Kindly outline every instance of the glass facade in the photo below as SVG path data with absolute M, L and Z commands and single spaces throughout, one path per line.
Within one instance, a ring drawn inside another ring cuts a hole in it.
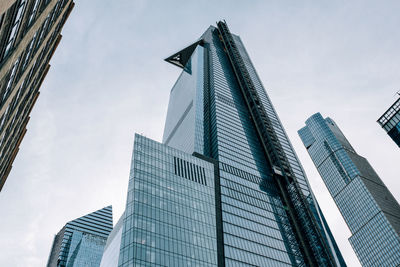
M 217 266 L 216 214 L 214 180 L 214 164 L 199 158 L 136 134 L 132 159 L 126 208 L 123 223 L 119 262 L 117 266 Z
M 112 207 L 109 206 L 69 222 L 65 225 L 55 237 L 47 266 L 50 267 L 79 267 L 83 266 L 88 267 L 98 267 L 100 263 L 107 238 L 112 229 Z
M 366 159 L 358 155 L 333 120 L 329 118 L 325 119 L 318 113 L 310 117 L 306 122 L 306 126 L 299 130 L 299 134 L 308 152 L 345 220 L 352 234 L 349 240 L 363 266 L 398 266 L 400 262 L 400 206 L 375 172 Z
M 164 130 L 163 143 L 167 145 L 189 153 L 196 152 L 203 154 L 202 144 L 203 138 L 203 97 L 204 69 L 204 48 L 201 46 L 197 46 L 177 81 L 171 90 L 170 94 L 169 105 L 166 122 Z
M 184 69 L 171 91 L 163 141 L 166 144 L 189 153 L 199 153 L 218 161 L 219 176 L 215 194 L 218 211 L 216 215 L 217 226 L 219 266 L 305 266 L 303 247 L 295 236 L 292 224 L 288 215 L 288 208 L 284 203 L 266 155 L 246 101 L 241 91 L 234 71 L 228 57 L 217 28 L 210 26 L 208 30 L 192 45 L 165 60 Z M 259 96 L 265 111 L 273 125 L 273 129 L 294 174 L 295 178 L 304 197 L 322 234 L 321 238 L 326 242 L 337 266 L 346 266 L 313 195 L 303 170 L 269 98 L 239 37 L 232 35 Z
M 378 122 L 381 126 L 387 133 L 398 146 L 400 147 L 400 98 L 378 119 Z
M 118 262 L 121 242 L 122 232 L 123 220 L 124 214 L 122 214 L 122 215 L 108 237 L 101 260 L 100 265 L 100 267 L 114 267 L 118 266 Z

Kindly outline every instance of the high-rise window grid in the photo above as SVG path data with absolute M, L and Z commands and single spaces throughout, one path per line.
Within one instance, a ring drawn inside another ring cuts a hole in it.
M 124 220 L 119 261 L 119 266 L 143 265 L 162 266 L 216 266 L 216 241 L 214 191 L 214 165 L 136 134 L 135 140 L 127 202 Z
M 396 144 L 400 147 L 400 98 L 378 119 L 378 122 L 381 126 L 388 134 Z
M 300 242 L 294 235 L 293 221 L 288 217 L 288 207 L 284 203 L 275 179 L 267 161 L 249 111 L 216 28 L 211 26 L 196 42 L 165 60 L 182 68 L 182 72 L 172 89 L 163 139 L 164 145 L 136 135 L 133 154 L 119 259 L 119 266 L 194 266 L 306 266 Z M 310 190 L 307 180 L 284 130 L 269 99 L 239 38 L 234 35 L 234 39 L 238 44 L 240 53 L 258 90 L 279 142 L 303 193 L 307 198 L 304 202 L 312 211 L 319 210 Z M 329 229 L 319 212 L 314 212 L 320 232 Z M 346 266 L 336 246 L 328 249 L 338 257 L 337 265 Z M 325 232 L 321 238 L 335 242 L 329 232 Z M 200 178 L 202 171 L 197 171 L 196 165 L 205 169 L 205 179 Z M 319 257 L 318 260 L 327 262 L 327 258 Z M 197 227 L 191 228 L 196 221 Z M 196 245 L 192 246 L 197 237 Z M 208 190 L 205 195 L 202 190 Z M 202 232 L 196 232 L 202 227 Z
M 39 93 L 39 88 L 50 67 L 49 62 L 61 38 L 60 31 L 74 5 L 73 0 L 53 0 L 49 1 L 39 0 L 15 0 L 13 4 L 0 16 L 1 20 L 0 27 L 0 156 L 0 191 L 3 186 L 11 169 L 14 160 L 18 151 L 18 147 L 26 131 L 26 126 L 28 122 L 28 116 L 34 104 Z
M 363 266 L 396 266 L 400 264 L 400 207 L 398 203 L 365 158 L 358 155 L 332 119 L 328 118 L 324 119 L 318 112 L 306 120 L 306 126 L 299 130 L 299 134 L 316 167 L 340 211 L 352 234 L 349 240 Z
M 110 234 L 113 225 L 112 214 L 112 207 L 109 206 L 91 213 L 71 221 L 64 226 L 55 237 L 53 243 L 47 265 L 47 267 L 59 267 L 80 266 L 95 267 L 99 266 L 108 235 Z

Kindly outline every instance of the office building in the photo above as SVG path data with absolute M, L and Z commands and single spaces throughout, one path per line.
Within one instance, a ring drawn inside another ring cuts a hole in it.
M 313 196 L 302 168 L 272 105 L 239 37 L 230 33 L 226 23 L 220 21 L 216 27 L 210 26 L 204 34 L 192 44 L 169 57 L 165 60 L 183 69 L 171 91 L 162 145 L 136 134 L 118 266 L 314 266 L 346 266 L 320 210 Z
M 49 62 L 61 39 L 61 30 L 74 5 L 73 0 L 1 0 L 0 5 L 0 190 L 1 190 L 10 172 L 14 160 L 19 150 L 20 144 L 26 132 L 26 126 L 29 120 L 29 115 L 39 95 L 39 89 L 50 67 Z
M 329 118 L 324 119 L 318 112 L 306 120 L 306 126 L 298 131 L 302 141 L 349 228 L 352 234 L 349 240 L 360 261 L 363 266 L 400 266 L 400 206 L 366 159 L 356 153 L 354 149 L 333 120 Z
M 67 223 L 59 232 L 55 237 L 53 243 L 48 260 L 47 267 L 79 267 L 83 266 L 88 267 L 98 267 L 100 263 L 107 238 L 113 228 L 112 211 L 111 205 L 76 219 Z
M 119 266 L 217 266 L 216 233 L 214 175 L 214 164 L 136 134 L 135 138 L 128 192 L 127 203 L 123 223 L 122 237 L 120 247 Z
M 400 147 L 400 96 L 399 98 L 377 121 L 397 145 Z
M 100 267 L 113 267 L 118 266 L 118 261 L 120 250 L 121 241 L 122 235 L 122 229 L 123 223 L 124 213 L 123 213 L 111 232 L 108 237 L 107 240 L 102 257 L 100 264 Z

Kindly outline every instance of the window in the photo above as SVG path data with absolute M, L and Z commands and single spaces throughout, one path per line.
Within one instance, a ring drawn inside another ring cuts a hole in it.
M 207 182 L 204 168 L 191 163 L 181 159 L 174 157 L 174 173 L 179 176 L 198 183 L 205 185 L 207 185 Z
M 6 43 L 6 50 L 5 50 L 3 58 L 7 56 L 14 44 L 18 31 L 20 23 L 22 20 L 23 15 L 25 7 L 25 0 L 21 0 L 23 1 L 20 1 L 17 12 L 12 29 L 7 42 Z

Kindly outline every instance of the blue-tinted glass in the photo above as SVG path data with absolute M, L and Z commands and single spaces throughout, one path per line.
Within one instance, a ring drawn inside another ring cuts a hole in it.
M 101 260 L 100 267 L 114 267 L 118 266 L 118 262 L 120 251 L 122 232 L 123 220 L 124 214 L 123 214 L 114 227 L 109 236 L 107 240 Z
M 99 266 L 102 256 L 104 248 L 106 244 L 107 238 L 112 229 L 112 207 L 109 206 L 69 222 L 61 230 L 55 237 L 47 266 L 68 267 L 76 267 L 80 266 L 95 267 Z
M 211 26 L 196 43 L 170 57 L 166 60 L 183 68 L 182 73 L 171 91 L 167 117 L 162 144 L 137 135 L 135 141 L 122 234 L 120 245 L 119 266 L 306 266 L 304 251 L 294 233 L 293 220 L 289 218 L 289 208 L 285 205 L 275 177 L 260 140 L 251 111 L 242 93 L 237 79 L 216 28 Z M 339 266 L 345 265 L 309 187 L 307 179 L 280 121 L 239 37 L 233 34 L 233 40 L 259 96 L 266 115 L 272 126 L 272 130 L 284 157 L 292 170 L 291 179 L 297 182 L 304 199 L 301 204 L 316 223 L 315 227 L 322 235 L 317 237 L 319 242 L 329 244 L 327 248 Z M 329 261 L 323 257 L 313 256 L 320 262 Z
M 171 93 L 163 142 L 169 145 L 190 153 L 198 152 L 219 161 L 220 179 L 220 187 L 216 195 L 221 207 L 221 220 L 216 222 L 220 225 L 222 247 L 225 264 L 229 266 L 243 265 L 264 266 L 291 266 L 304 263 L 300 248 L 294 236 L 288 215 L 268 165 L 266 157 L 249 111 L 216 28 L 210 27 L 202 36 L 203 43 L 193 53 L 190 60 L 192 73 L 183 70 Z M 265 90 L 239 37 L 234 35 L 234 39 L 268 116 L 272 123 L 277 137 L 303 193 L 309 200 L 310 208 L 316 210 L 316 203 L 310 191 L 307 179 Z M 344 262 L 336 246 L 331 248 L 342 266 Z M 324 229 L 319 213 L 314 213 L 321 230 L 329 229 L 326 224 Z M 323 237 L 335 244 L 334 239 L 325 232 Z M 189 118 L 187 109 L 194 113 Z
M 378 122 L 398 146 L 400 147 L 400 98 L 398 98 L 394 104 L 378 119 Z
M 119 262 L 119 266 L 213 266 L 217 265 L 215 208 L 214 183 L 214 164 L 208 162 L 136 134 L 132 160 L 127 202 L 123 225 Z
M 358 155 L 332 119 L 323 119 L 322 115 L 318 113 L 307 119 L 305 127 L 299 130 L 299 134 L 313 161 L 345 220 L 352 234 L 349 240 L 363 266 L 398 266 L 400 262 L 400 206 L 375 172 L 366 159 Z M 310 145 L 310 134 L 315 142 Z

